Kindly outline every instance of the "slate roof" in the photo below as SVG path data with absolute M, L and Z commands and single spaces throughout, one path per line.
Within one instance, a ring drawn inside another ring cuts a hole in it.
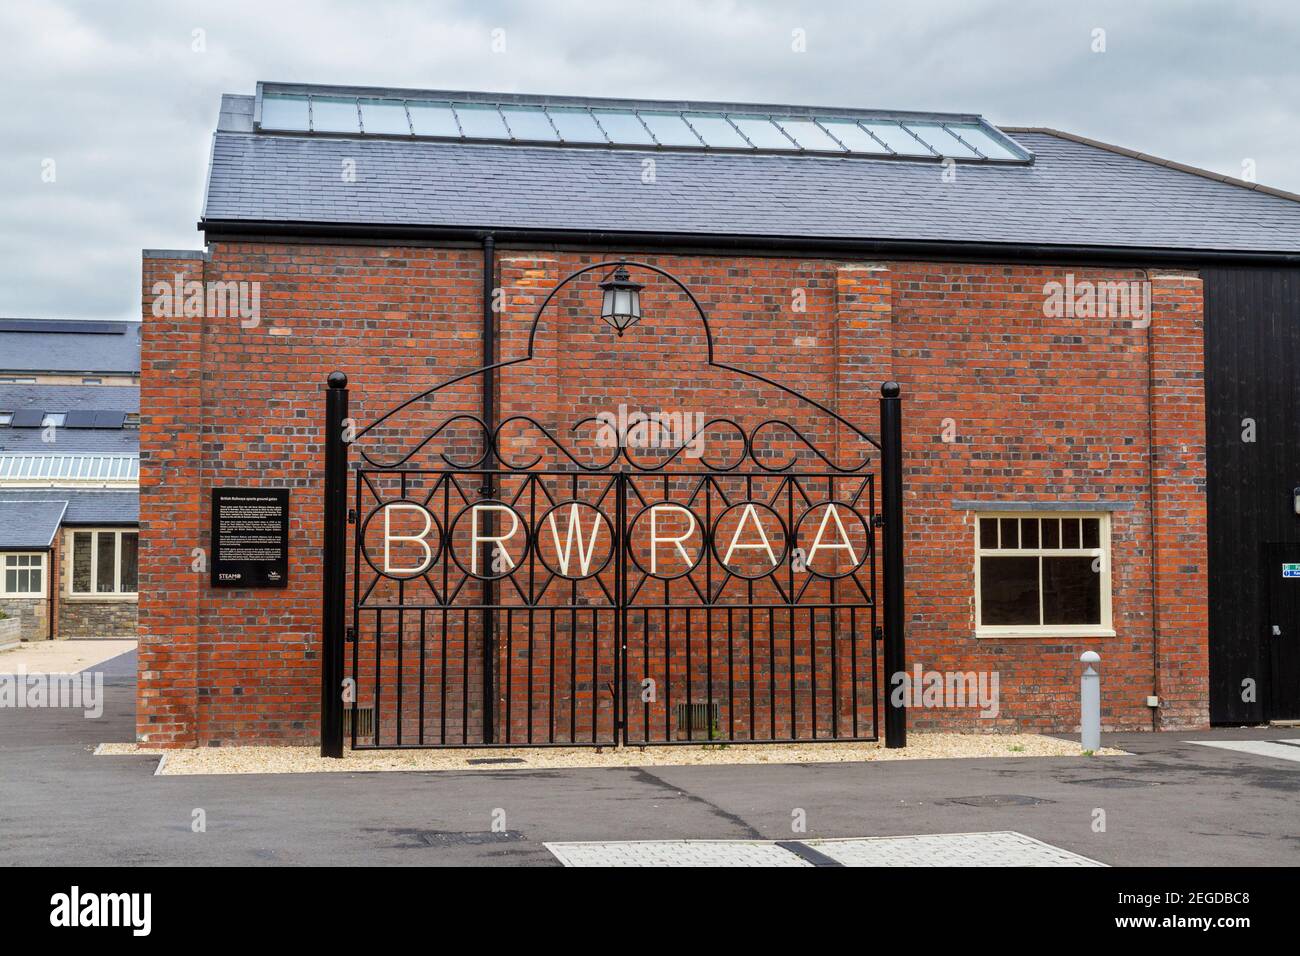
M 65 412 L 77 409 L 107 410 L 138 414 L 140 405 L 139 388 L 134 386 L 10 384 L 0 383 L 0 412 L 12 412 L 25 407 L 50 412 Z
M 1300 252 L 1300 200 L 1054 132 L 1016 131 L 1016 140 L 1036 155 L 1029 165 L 960 165 L 954 182 L 945 183 L 934 161 L 533 146 L 253 131 L 252 97 L 225 96 L 214 144 L 204 212 L 204 224 L 254 222 L 666 233 L 710 236 L 1002 243 L 1254 252 Z M 655 183 L 642 184 L 643 159 L 655 157 Z M 356 182 L 346 182 L 340 174 L 345 159 L 355 161 Z
M 29 508 L 42 501 L 57 501 L 66 506 L 66 511 L 61 512 L 61 523 L 65 525 L 108 525 L 137 524 L 139 520 L 139 495 L 137 491 L 119 490 L 88 490 L 57 488 L 37 488 L 33 489 L 0 489 L 0 508 L 11 507 L 16 504 Z
M 73 455 L 88 454 L 111 455 L 139 455 L 139 430 L 134 428 L 118 429 L 104 429 L 58 428 L 54 433 L 55 441 L 49 444 L 43 440 L 44 428 L 22 428 L 0 427 L 0 454 L 31 455 Z
M 38 497 L 12 501 L 0 498 L 0 550 L 10 550 L 26 548 L 48 548 L 52 542 L 68 505 L 66 500 L 54 499 L 45 493 Z
M 0 318 L 0 373 L 53 372 L 76 374 L 127 374 L 140 372 L 140 322 L 18 319 Z

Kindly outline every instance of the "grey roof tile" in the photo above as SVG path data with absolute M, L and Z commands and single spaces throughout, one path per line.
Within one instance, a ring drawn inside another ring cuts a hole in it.
M 69 503 L 61 497 L 39 492 L 27 499 L 15 500 L 0 499 L 0 550 L 10 550 L 26 548 L 45 548 L 50 546 Z
M 66 510 L 61 515 L 61 522 L 66 525 L 125 524 L 137 524 L 139 520 L 139 493 L 133 490 L 90 490 L 54 488 L 50 489 L 0 489 L 0 507 L 54 500 L 66 504 Z
M 108 373 L 127 374 L 140 372 L 140 322 L 82 322 L 75 320 L 0 319 L 0 373 L 27 372 Z
M 54 412 L 65 412 L 77 409 L 99 409 L 135 413 L 139 413 L 139 388 L 135 386 L 125 386 L 14 384 L 0 383 L 0 411 L 11 412 L 21 408 L 31 408 Z
M 854 158 L 652 152 L 217 132 L 204 215 L 206 220 L 607 231 L 768 237 L 1046 244 L 1246 251 L 1300 251 L 1300 202 L 1187 172 L 1144 159 L 1048 133 L 1017 133 L 1017 139 L 1036 154 L 1032 165 L 958 165 L 955 182 L 944 182 L 936 163 Z M 355 159 L 358 181 L 348 184 L 340 174 L 343 159 Z M 655 158 L 656 183 L 642 184 L 642 162 Z

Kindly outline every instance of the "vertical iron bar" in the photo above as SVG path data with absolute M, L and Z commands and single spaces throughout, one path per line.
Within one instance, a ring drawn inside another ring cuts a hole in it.
M 462 648 L 461 658 L 462 662 L 462 744 L 468 743 L 468 719 L 470 636 L 470 611 L 466 607 L 463 617 Z
M 768 608 L 769 629 L 769 656 L 768 660 L 769 676 L 769 709 L 770 739 L 775 740 L 777 736 L 777 717 L 776 712 L 777 706 L 775 693 L 776 683 L 775 652 L 776 648 L 775 629 L 775 622 L 776 606 Z
M 341 758 L 343 754 L 343 691 L 345 631 L 347 507 L 347 445 L 344 439 L 344 422 L 348 413 L 347 376 L 337 371 L 328 375 L 324 440 L 325 454 L 323 505 L 323 555 L 322 608 L 321 757 Z
M 491 500 L 497 496 L 495 438 L 497 412 L 496 403 L 496 325 L 493 306 L 495 295 L 495 240 L 492 233 L 483 236 L 482 255 L 482 366 L 484 370 L 482 400 L 483 421 L 487 432 L 484 439 L 487 446 L 483 462 L 484 475 L 482 493 Z M 495 635 L 497 582 L 489 579 L 482 582 L 483 703 L 483 743 L 493 743 L 496 699 L 494 684 L 495 660 Z M 485 536 L 490 537 L 495 534 L 495 513 L 489 510 L 485 516 Z M 483 549 L 485 557 L 490 547 L 485 544 Z
M 896 707 L 888 690 L 894 675 L 905 671 L 904 598 L 903 475 L 900 385 L 891 381 L 883 384 L 881 390 L 882 501 L 884 550 L 884 626 L 885 630 L 884 669 L 886 679 L 885 732 L 887 749 L 906 747 L 906 709 L 901 703 Z
M 439 677 L 440 685 L 439 706 L 440 740 L 442 744 L 446 744 L 447 668 L 447 633 L 448 619 L 450 611 L 444 607 L 441 611 L 441 648 L 439 664 Z
M 505 721 L 504 725 L 505 741 L 509 741 L 512 732 L 513 722 L 513 710 L 512 703 L 514 694 L 513 673 L 513 643 L 512 614 L 511 610 L 507 608 L 507 629 L 505 637 L 506 650 L 505 697 Z M 528 709 L 531 713 L 531 699 Z
M 727 607 L 727 653 L 728 657 L 727 668 L 728 694 L 728 738 L 734 741 L 734 728 L 735 724 L 734 711 L 735 707 L 734 678 L 734 644 L 733 621 L 733 607 Z
M 818 683 L 816 645 L 817 641 L 816 618 L 817 612 L 815 608 L 809 608 L 810 638 L 810 690 L 811 712 L 811 739 L 817 739 L 817 718 L 818 714 L 817 701 Z
M 858 679 L 857 656 L 858 658 L 856 623 L 856 605 L 850 605 L 851 678 L 852 735 L 855 738 L 859 736 L 858 698 Z
M 663 615 L 664 625 L 664 738 L 666 743 L 672 740 L 671 718 L 672 708 L 671 681 L 671 609 L 665 606 Z
M 615 643 L 613 710 L 615 743 L 627 744 L 628 721 L 627 714 L 631 711 L 625 698 L 628 691 L 627 672 L 627 623 L 625 570 L 622 549 L 616 547 L 614 552 L 615 570 Z M 616 526 L 622 529 L 625 521 L 625 475 L 619 472 L 615 477 Z
M 374 713 L 373 741 L 375 746 L 379 747 L 381 743 L 382 713 L 382 609 L 375 608 L 375 650 L 376 658 L 375 662 Z
M 424 745 L 425 729 L 425 704 L 426 698 L 425 687 L 426 625 L 426 610 L 421 608 L 419 612 L 419 682 L 418 705 L 418 741 L 420 745 Z

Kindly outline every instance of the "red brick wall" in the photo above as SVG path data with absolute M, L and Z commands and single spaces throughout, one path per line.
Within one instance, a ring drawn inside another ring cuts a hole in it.
M 1198 280 L 1158 280 L 1149 328 L 1125 318 L 1045 318 L 1043 284 L 1065 279 L 1065 268 L 793 259 L 637 256 L 682 276 L 711 314 L 716 360 L 759 372 L 805 393 L 875 434 L 880 383 L 893 377 L 904 387 L 908 659 L 930 669 L 999 672 L 1002 715 L 982 721 L 974 709 L 911 711 L 915 728 L 1071 730 L 1077 723 L 1078 654 L 1095 648 L 1103 657 L 1103 716 L 1109 728 L 1151 728 L 1147 694 L 1161 693 L 1175 726 L 1204 725 L 1206 709 L 1204 467 Z M 146 258 L 144 318 L 140 736 L 162 744 L 312 741 L 318 731 L 321 430 L 324 375 L 337 367 L 350 375 L 352 414 L 363 425 L 407 397 L 479 364 L 479 249 L 217 243 L 208 262 Z M 501 372 L 500 416 L 527 413 L 559 433 L 584 416 L 618 407 L 689 409 L 753 426 L 770 417 L 787 417 L 847 461 L 860 453 L 853 435 L 776 389 L 707 367 L 702 329 L 685 299 L 655 279 L 645 291 L 647 319 L 619 340 L 595 318 L 592 282 L 557 296 L 538 332 L 534 361 Z M 1114 638 L 974 638 L 972 502 L 1033 501 L 1119 502 L 1112 518 Z M 213 590 L 192 566 L 194 548 L 207 548 L 210 488 L 239 482 L 293 488 L 289 587 L 281 591 Z M 507 250 L 499 254 L 501 359 L 522 354 L 533 310 L 556 280 L 581 264 L 611 257 Z M 151 311 L 153 286 L 180 271 L 203 279 L 261 281 L 261 322 L 245 328 L 237 318 L 158 318 Z M 451 410 L 479 413 L 478 382 L 472 379 L 414 407 L 372 438 L 411 438 Z M 546 449 L 524 426 L 503 430 L 503 448 L 520 460 Z M 475 428 L 463 427 L 450 445 L 471 458 L 480 448 Z M 1078 278 L 1143 279 L 1142 272 L 1073 270 Z M 799 444 L 769 434 L 762 454 L 789 455 Z M 720 432 L 705 454 L 724 459 L 730 454 Z M 474 658 L 479 634 L 473 623 L 463 638 Z M 480 709 L 476 674 L 466 707 Z M 511 676 L 517 699 L 526 693 L 527 679 Z

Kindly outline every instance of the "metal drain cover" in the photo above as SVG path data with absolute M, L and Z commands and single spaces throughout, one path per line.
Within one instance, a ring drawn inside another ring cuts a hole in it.
M 466 763 L 470 765 L 518 764 L 522 764 L 526 762 L 524 758 L 516 757 L 485 757 L 481 758 L 473 758 L 467 759 Z
M 1027 795 L 1013 794 L 984 795 L 949 798 L 938 802 L 948 804 L 956 804 L 977 807 L 1031 806 L 1056 802 Z

